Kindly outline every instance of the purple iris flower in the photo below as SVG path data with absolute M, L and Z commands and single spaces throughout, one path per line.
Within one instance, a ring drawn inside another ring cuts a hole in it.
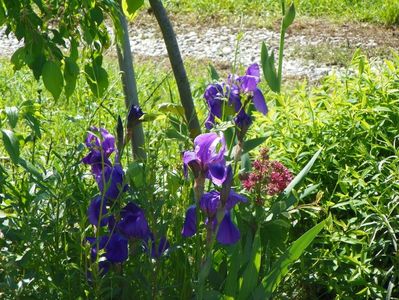
M 242 129 L 240 130 L 245 130 L 249 128 L 249 127 L 252 123 L 252 119 L 244 110 L 240 110 L 237 114 L 234 119 L 234 121 L 238 128 Z
M 88 155 L 85 156 L 82 160 L 83 164 L 88 164 L 91 166 L 92 172 L 97 182 L 99 181 L 102 173 L 102 170 L 106 167 L 111 167 L 112 165 L 108 158 L 109 157 L 103 156 L 99 150 L 91 150 Z
M 128 238 L 142 239 L 146 239 L 151 235 L 150 230 L 146 219 L 143 210 L 133 202 L 129 202 L 120 212 L 121 218 L 117 225 L 119 232 Z
M 107 213 L 106 202 L 101 196 L 95 196 L 97 197 L 93 198 L 90 204 L 87 212 L 88 214 L 89 223 L 95 226 L 98 226 L 99 221 L 100 217 L 100 210 L 101 212 L 101 219 L 100 226 L 105 226 L 108 222 L 108 217 L 104 217 Z M 102 211 L 101 208 L 101 203 L 102 205 Z
M 215 122 L 215 117 L 219 118 L 219 120 L 222 116 L 223 97 L 224 98 L 225 97 L 223 89 L 223 86 L 220 84 L 210 84 L 206 89 L 204 94 L 204 98 L 206 99 L 209 110 L 209 113 L 206 121 L 205 122 L 205 127 L 209 130 L 212 128 Z
M 196 137 L 194 141 L 194 151 L 185 151 L 183 155 L 184 171 L 187 176 L 187 167 L 190 167 L 193 171 L 196 177 L 203 176 L 211 180 L 215 184 L 220 186 L 224 182 L 226 174 L 225 173 L 225 161 L 224 157 L 226 149 L 226 144 L 223 134 L 219 135 L 213 132 L 211 133 L 201 134 Z
M 254 105 L 257 110 L 265 115 L 267 114 L 268 110 L 265 99 L 262 92 L 257 86 L 260 81 L 260 70 L 259 65 L 255 63 L 250 66 L 247 70 L 246 75 L 236 78 L 236 82 L 239 88 L 240 92 L 251 95 Z
M 96 176 L 96 180 L 100 191 L 102 194 L 104 190 L 104 186 L 106 187 L 105 196 L 106 199 L 113 200 L 117 199 L 121 193 L 127 191 L 128 186 L 124 182 L 124 172 L 122 168 L 118 163 L 113 166 L 108 166 L 103 170 L 105 171 L 99 175 L 101 176 Z
M 140 122 L 140 120 L 139 120 L 144 114 L 140 106 L 136 105 L 132 105 L 129 110 L 129 112 L 127 118 L 127 122 L 128 122 L 127 126 L 128 128 L 132 128 Z
M 106 129 L 102 128 L 98 129 L 99 128 L 92 126 L 94 127 L 91 127 L 87 137 L 85 141 L 86 146 L 91 150 L 102 150 L 107 157 L 109 157 L 115 150 L 115 140 L 114 136 L 109 133 Z M 101 134 L 101 138 L 97 137 L 99 132 Z
M 185 215 L 185 219 L 183 227 L 182 232 L 181 231 L 183 237 L 190 237 L 194 235 L 196 233 L 197 229 L 197 220 L 196 209 L 196 205 L 191 205 L 187 210 Z
M 99 238 L 99 244 L 98 250 L 105 249 L 105 252 L 102 256 L 99 261 L 99 266 L 101 274 L 105 274 L 108 270 L 111 263 L 120 263 L 128 259 L 128 241 L 117 233 L 113 233 L 111 237 L 107 236 L 103 236 Z M 97 255 L 97 246 L 96 239 L 91 237 L 87 237 L 86 240 L 90 243 L 91 247 L 91 260 L 95 262 Z
M 231 211 L 238 202 L 247 202 L 247 198 L 236 193 L 231 189 L 224 207 L 224 216 L 220 223 L 216 238 L 219 243 L 228 245 L 236 243 L 240 239 L 240 234 L 238 229 L 231 219 Z M 203 195 L 200 200 L 200 207 L 207 217 L 206 223 L 212 222 L 214 231 L 217 227 L 217 211 L 222 208 L 221 196 L 218 191 L 214 190 Z M 183 237 L 190 237 L 194 235 L 197 229 L 196 206 L 194 205 L 187 210 L 182 232 Z
M 91 165 L 92 173 L 98 183 L 102 175 L 102 171 L 107 167 L 111 167 L 112 165 L 108 157 L 115 151 L 115 139 L 106 129 L 102 128 L 91 127 L 89 132 L 85 141 L 86 146 L 91 150 L 82 160 L 83 164 L 87 164 Z M 101 135 L 101 140 L 98 136 L 99 132 Z
M 247 202 L 246 198 L 236 193 L 231 189 L 224 207 L 224 217 L 220 223 L 216 238 L 219 243 L 224 244 L 233 244 L 237 242 L 240 238 L 240 234 L 237 227 L 232 221 L 230 212 L 237 203 L 242 202 Z M 215 225 L 216 219 L 216 215 L 218 211 L 222 206 L 220 194 L 219 192 L 214 190 L 210 192 L 203 195 L 200 201 L 200 206 L 202 211 L 206 214 L 208 218 L 207 222 L 213 222 Z

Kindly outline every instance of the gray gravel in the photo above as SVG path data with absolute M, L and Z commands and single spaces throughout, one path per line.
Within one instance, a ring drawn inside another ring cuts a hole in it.
M 239 34 L 237 29 L 222 26 L 217 28 L 195 29 L 195 30 L 182 27 L 176 27 L 178 41 L 183 58 L 188 57 L 198 59 L 206 59 L 216 62 L 233 63 L 237 51 L 237 61 L 245 66 L 249 65 L 254 62 L 260 62 L 260 46 L 263 41 L 275 50 L 279 39 L 279 34 L 266 29 L 246 29 L 241 32 L 242 37 L 238 45 L 238 50 L 236 51 L 237 37 Z M 295 36 L 287 36 L 284 65 L 284 76 L 297 77 L 306 77 L 310 80 L 316 80 L 329 73 L 343 71 L 335 66 L 328 66 L 318 62 L 306 61 L 294 57 L 292 48 L 300 46 L 317 45 L 321 43 L 327 43 L 331 45 L 341 45 L 349 42 L 345 37 L 321 37 L 316 35 L 310 39 L 305 36 L 297 35 Z M 130 28 L 130 41 L 133 53 L 144 56 L 166 56 L 166 49 L 158 28 L 155 26 L 146 28 Z M 5 36 L 5 28 L 0 28 L 0 56 L 11 56 L 13 52 L 24 44 L 22 42 L 18 42 L 12 34 Z M 350 41 L 352 45 L 367 47 L 373 47 L 377 44 L 372 40 L 366 42 L 354 39 Z

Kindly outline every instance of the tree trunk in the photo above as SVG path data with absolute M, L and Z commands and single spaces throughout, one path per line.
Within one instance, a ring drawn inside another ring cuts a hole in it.
M 139 105 L 138 95 L 134 69 L 133 65 L 133 61 L 129 38 L 127 22 L 125 17 L 122 11 L 120 12 L 119 18 L 121 29 L 123 32 L 123 40 L 116 44 L 118 57 L 119 67 L 122 73 L 121 74 L 125 98 L 125 103 L 128 113 L 131 105 Z M 132 132 L 131 141 L 133 156 L 136 159 L 142 160 L 146 158 L 146 154 L 144 148 L 144 133 L 141 122 L 134 127 Z
M 151 6 L 154 14 L 160 27 L 167 50 L 169 58 L 178 88 L 181 102 L 185 112 L 186 119 L 190 133 L 190 137 L 194 138 L 201 133 L 201 130 L 197 116 L 193 101 L 189 83 L 182 59 L 176 38 L 172 25 L 168 17 L 165 9 L 161 1 L 162 0 L 149 0 Z

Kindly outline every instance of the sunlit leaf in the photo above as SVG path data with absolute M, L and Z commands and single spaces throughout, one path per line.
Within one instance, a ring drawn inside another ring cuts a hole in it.
M 58 99 L 62 91 L 64 83 L 64 81 L 60 66 L 58 63 L 52 61 L 48 61 L 44 64 L 43 68 L 42 73 L 43 82 L 46 88 L 52 95 L 56 100 Z

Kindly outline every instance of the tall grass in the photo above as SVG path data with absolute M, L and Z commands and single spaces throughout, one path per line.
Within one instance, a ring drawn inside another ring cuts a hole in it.
M 325 17 L 334 19 L 338 21 L 365 21 L 389 25 L 399 24 L 399 0 L 299 0 L 295 2 L 299 15 L 317 17 Z M 226 23 L 235 20 L 241 16 L 245 16 L 245 19 L 262 19 L 267 25 L 267 19 L 273 19 L 279 16 L 280 10 L 279 1 L 269 0 L 255 0 L 251 1 L 241 0 L 212 1 L 208 0 L 197 0 L 193 1 L 181 0 L 166 0 L 169 10 L 177 14 L 192 13 L 196 14 L 199 18 L 212 18 Z

